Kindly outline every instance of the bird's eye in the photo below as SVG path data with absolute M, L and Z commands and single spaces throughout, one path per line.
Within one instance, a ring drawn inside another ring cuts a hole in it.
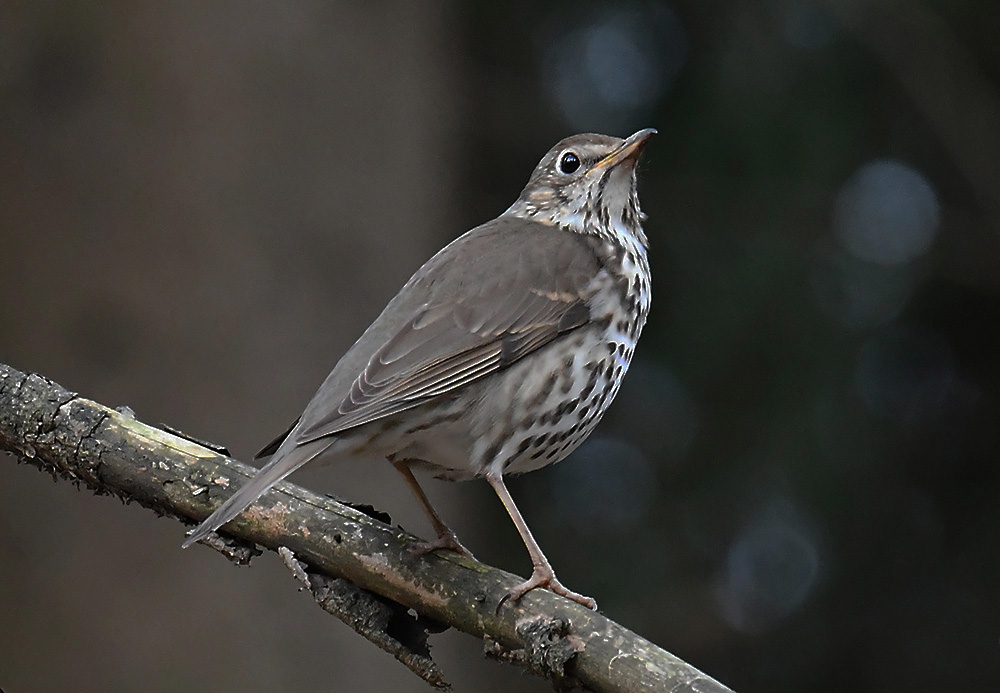
M 579 168 L 581 163 L 579 158 L 573 151 L 568 151 L 561 156 L 558 167 L 560 172 L 564 174 L 571 174 Z

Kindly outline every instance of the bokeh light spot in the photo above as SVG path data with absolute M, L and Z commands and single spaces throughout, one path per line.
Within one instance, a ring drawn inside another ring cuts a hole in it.
M 685 62 L 689 45 L 686 33 L 680 21 L 670 8 L 662 3 L 648 3 L 618 6 L 591 13 L 583 12 L 580 21 L 567 22 L 565 11 L 544 26 L 539 38 L 542 47 L 541 66 L 543 84 L 564 118 L 574 130 L 620 133 L 646 120 Z
M 813 590 L 820 573 L 820 553 L 817 540 L 808 522 L 785 502 L 777 502 L 766 506 L 744 526 L 730 545 L 724 568 L 716 583 L 714 592 L 720 613 L 733 628 L 742 632 L 757 633 L 767 630 L 802 604 Z
M 883 265 L 896 265 L 912 261 L 921 256 L 929 249 L 938 231 L 941 213 L 936 194 L 924 176 L 906 164 L 895 160 L 879 159 L 862 166 L 844 185 L 839 192 L 835 203 L 833 225 L 836 236 L 848 251 L 860 259 Z

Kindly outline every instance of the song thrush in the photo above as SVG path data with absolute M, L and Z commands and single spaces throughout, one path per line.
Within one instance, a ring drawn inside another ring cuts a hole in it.
M 458 480 L 483 477 L 493 486 L 523 538 L 533 564 L 532 576 L 505 596 L 514 600 L 536 587 L 544 587 L 594 609 L 595 601 L 562 587 L 505 487 L 502 475 L 524 473 L 564 459 L 589 436 L 618 390 L 650 308 L 650 273 L 636 185 L 636 165 L 640 152 L 655 131 L 647 128 L 625 139 L 586 133 L 561 140 L 538 164 L 517 201 L 499 217 L 460 236 L 421 267 L 334 368 L 292 427 L 257 454 L 273 459 L 188 536 L 185 548 L 228 522 L 287 475 L 320 455 L 385 457 L 399 470 L 429 517 L 439 539 L 419 546 L 419 552 L 447 548 L 469 554 L 429 504 L 410 467 L 429 468 L 439 479 Z

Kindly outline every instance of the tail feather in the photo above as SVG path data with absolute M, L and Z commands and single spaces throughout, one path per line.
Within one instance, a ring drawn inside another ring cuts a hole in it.
M 248 482 L 229 498 L 191 533 L 181 547 L 186 548 L 202 539 L 234 518 L 281 480 L 316 457 L 332 444 L 333 439 L 321 439 L 297 446 L 287 438 L 270 461 Z

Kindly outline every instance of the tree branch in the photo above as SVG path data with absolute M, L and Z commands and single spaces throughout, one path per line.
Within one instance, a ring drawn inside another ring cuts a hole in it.
M 359 510 L 286 482 L 279 485 L 225 528 L 236 540 L 220 538 L 209 543 L 232 559 L 247 563 L 258 545 L 277 551 L 323 607 L 400 660 L 433 686 L 447 686 L 429 655 L 425 638 L 444 624 L 484 639 L 486 654 L 521 665 L 561 686 L 580 684 L 595 691 L 656 691 L 722 693 L 730 690 L 691 666 L 607 618 L 545 590 L 535 590 L 496 613 L 496 604 L 521 578 L 449 552 L 417 557 L 406 548 L 416 538 Z M 120 412 L 82 398 L 39 375 L 25 374 L 0 363 L 0 446 L 41 469 L 189 523 L 205 517 L 257 470 L 189 440 L 137 421 L 128 411 Z

